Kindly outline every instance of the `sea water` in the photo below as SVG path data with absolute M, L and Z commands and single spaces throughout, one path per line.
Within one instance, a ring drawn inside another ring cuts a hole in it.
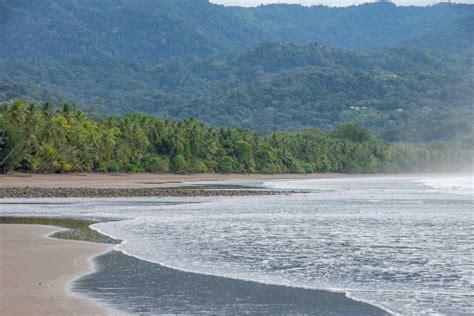
M 141 259 L 186 271 L 288 286 L 341 291 L 353 298 L 377 305 L 395 313 L 406 314 L 468 314 L 474 312 L 474 237 L 472 231 L 474 224 L 474 200 L 472 176 L 437 176 L 396 176 L 340 178 L 330 179 L 254 181 L 248 184 L 278 189 L 301 189 L 308 193 L 271 196 L 196 198 L 45 199 L 6 199 L 0 206 L 1 215 L 68 216 L 123 219 L 119 221 L 96 224 L 92 228 L 124 241 L 116 249 Z

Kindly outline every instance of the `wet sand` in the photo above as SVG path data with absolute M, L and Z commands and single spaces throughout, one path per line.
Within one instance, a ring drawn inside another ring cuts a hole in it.
M 345 177 L 349 175 L 335 174 L 310 174 L 306 175 L 284 174 L 269 175 L 265 174 L 199 174 L 191 175 L 134 173 L 135 174 L 114 173 L 58 174 L 46 175 L 15 173 L 14 174 L 0 175 L 0 198 L 64 198 L 123 197 L 196 197 L 266 195 L 297 193 L 294 191 L 276 190 L 231 186 L 216 188 L 212 186 L 196 186 L 191 184 L 197 181 L 240 180 L 294 179 L 332 178 L 337 177 Z
M 69 291 L 69 282 L 82 275 L 93 271 L 90 258 L 110 250 L 112 246 L 108 245 L 84 242 L 60 240 L 47 237 L 49 235 L 61 229 L 49 226 L 27 225 L 0 225 L 0 315 L 99 315 L 114 314 L 116 313 L 100 307 L 92 301 L 76 296 Z
M 111 245 L 100 244 L 54 239 L 47 236 L 60 229 L 55 227 L 32 225 L 11 225 L 0 225 L 0 315 L 115 315 L 127 313 L 152 314 L 200 314 L 204 313 L 249 314 L 373 315 L 385 315 L 386 312 L 374 306 L 350 299 L 341 293 L 278 286 L 179 271 L 148 262 L 111 250 Z M 106 308 L 96 305 L 93 300 L 87 300 L 86 295 L 118 309 Z M 96 270 L 92 269 L 91 260 L 92 256 Z M 70 288 L 83 295 L 74 295 Z
M 90 243 L 59 240 L 45 237 L 59 229 L 54 227 L 27 225 L 0 225 L 0 315 L 91 315 L 114 314 L 118 312 L 102 308 L 83 296 L 76 296 L 69 291 L 70 282 L 80 276 L 72 285 L 75 290 L 128 312 L 137 313 L 199 313 L 210 312 L 269 314 L 279 314 L 362 315 L 380 315 L 386 313 L 376 307 L 349 299 L 344 294 L 313 290 L 297 289 L 184 272 L 140 260 L 115 251 L 107 252 L 112 246 Z M 93 189 L 118 190 L 157 190 L 172 186 L 182 186 L 184 181 L 274 179 L 303 179 L 337 177 L 347 177 L 347 175 L 214 175 L 93 174 L 47 175 L 14 174 L 0 176 L 0 189 L 19 188 L 53 189 L 57 188 L 89 190 Z M 99 257 L 95 257 L 97 271 L 91 274 L 90 258 L 102 253 Z
M 27 187 L 0 187 L 0 199 L 5 198 L 106 198 L 129 197 L 208 197 L 225 196 L 229 197 L 234 196 L 276 195 L 294 193 L 300 193 L 303 191 L 286 190 L 250 189 L 227 189 L 185 188 L 90 188 L 69 188 L 59 187 L 55 188 Z
M 0 188 L 17 187 L 65 188 L 95 188 L 99 189 L 124 188 L 128 189 L 151 188 L 166 188 L 183 186 L 183 182 L 198 181 L 239 180 L 280 179 L 309 179 L 322 178 L 349 177 L 352 175 L 338 174 L 237 174 L 200 174 L 184 175 L 178 174 L 120 173 L 85 173 L 63 174 L 53 174 L 43 175 L 39 174 L 11 173 L 13 174 L 0 175 Z
M 230 315 L 342 315 L 388 315 L 385 311 L 377 307 L 347 298 L 343 293 L 335 293 L 327 291 L 298 288 L 266 284 L 181 271 L 165 267 L 161 265 L 140 260 L 117 251 L 112 251 L 95 258 L 97 271 L 76 280 L 73 284 L 74 290 L 108 303 L 132 314 L 143 314 L 147 315 L 170 314 L 200 315 L 205 314 L 217 315 L 221 314 Z

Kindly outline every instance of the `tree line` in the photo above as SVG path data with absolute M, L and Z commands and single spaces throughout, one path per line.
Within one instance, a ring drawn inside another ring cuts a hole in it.
M 467 157 L 472 153 L 467 149 L 457 148 L 441 143 L 427 145 L 393 144 L 374 138 L 368 130 L 355 124 L 339 124 L 326 134 L 318 129 L 304 129 L 295 133 L 276 131 L 262 135 L 247 129 L 228 127 L 211 127 L 192 118 L 177 120 L 165 119 L 143 114 L 131 114 L 101 118 L 90 117 L 80 110 L 68 104 L 55 108 L 46 102 L 40 106 L 17 99 L 0 105 L 0 168 L 1 172 L 18 171 L 42 173 L 87 172 L 145 172 L 162 173 L 166 172 L 185 173 L 295 173 L 328 172 L 359 173 L 424 171 L 435 166 Z

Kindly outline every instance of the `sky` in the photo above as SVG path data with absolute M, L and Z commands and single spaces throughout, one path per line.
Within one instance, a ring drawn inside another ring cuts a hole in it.
M 309 5 L 320 4 L 332 6 L 344 6 L 363 3 L 368 2 L 373 2 L 373 0 L 310 0 L 210 0 L 210 2 L 220 4 L 227 5 L 250 6 L 255 6 L 260 4 L 279 3 L 287 3 Z M 429 5 L 440 2 L 440 0 L 391 0 L 398 5 Z M 474 4 L 474 0 L 454 0 L 451 2 L 467 3 Z

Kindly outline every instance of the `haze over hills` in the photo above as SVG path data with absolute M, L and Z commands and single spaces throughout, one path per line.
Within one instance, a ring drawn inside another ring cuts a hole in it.
M 63 58 L 67 56 L 93 56 L 97 58 L 122 58 L 155 61 L 162 58 L 191 55 L 200 56 L 254 47 L 263 42 L 275 42 L 303 44 L 312 42 L 358 49 L 371 49 L 408 43 L 420 46 L 433 46 L 433 44 L 419 39 L 430 34 L 455 29 L 461 38 L 466 40 L 473 31 L 461 25 L 473 15 L 472 5 L 454 4 L 441 4 L 431 7 L 398 7 L 389 3 L 376 3 L 340 8 L 332 8 L 320 6 L 308 7 L 297 5 L 271 5 L 252 8 L 225 7 L 211 4 L 206 0 L 91 0 L 87 1 L 29 0 L 3 0 L 0 4 L 2 31 L 0 35 L 3 44 L 0 48 L 0 56 Z M 440 44 L 439 49 L 451 49 Z
M 30 98 L 37 101 L 71 102 L 99 115 L 137 111 L 179 118 L 191 115 L 215 125 L 237 125 L 261 131 L 272 129 L 298 130 L 304 127 L 328 128 L 340 121 L 356 121 L 389 140 L 429 141 L 436 139 L 454 139 L 471 128 L 473 90 L 471 80 L 474 11 L 472 5 L 442 4 L 430 7 L 398 7 L 392 4 L 379 3 L 341 8 L 307 7 L 296 5 L 271 5 L 254 8 L 226 7 L 212 4 L 204 0 L 163 0 L 159 1 L 111 0 L 68 1 L 48 0 L 2 0 L 0 4 L 0 102 L 17 97 Z

